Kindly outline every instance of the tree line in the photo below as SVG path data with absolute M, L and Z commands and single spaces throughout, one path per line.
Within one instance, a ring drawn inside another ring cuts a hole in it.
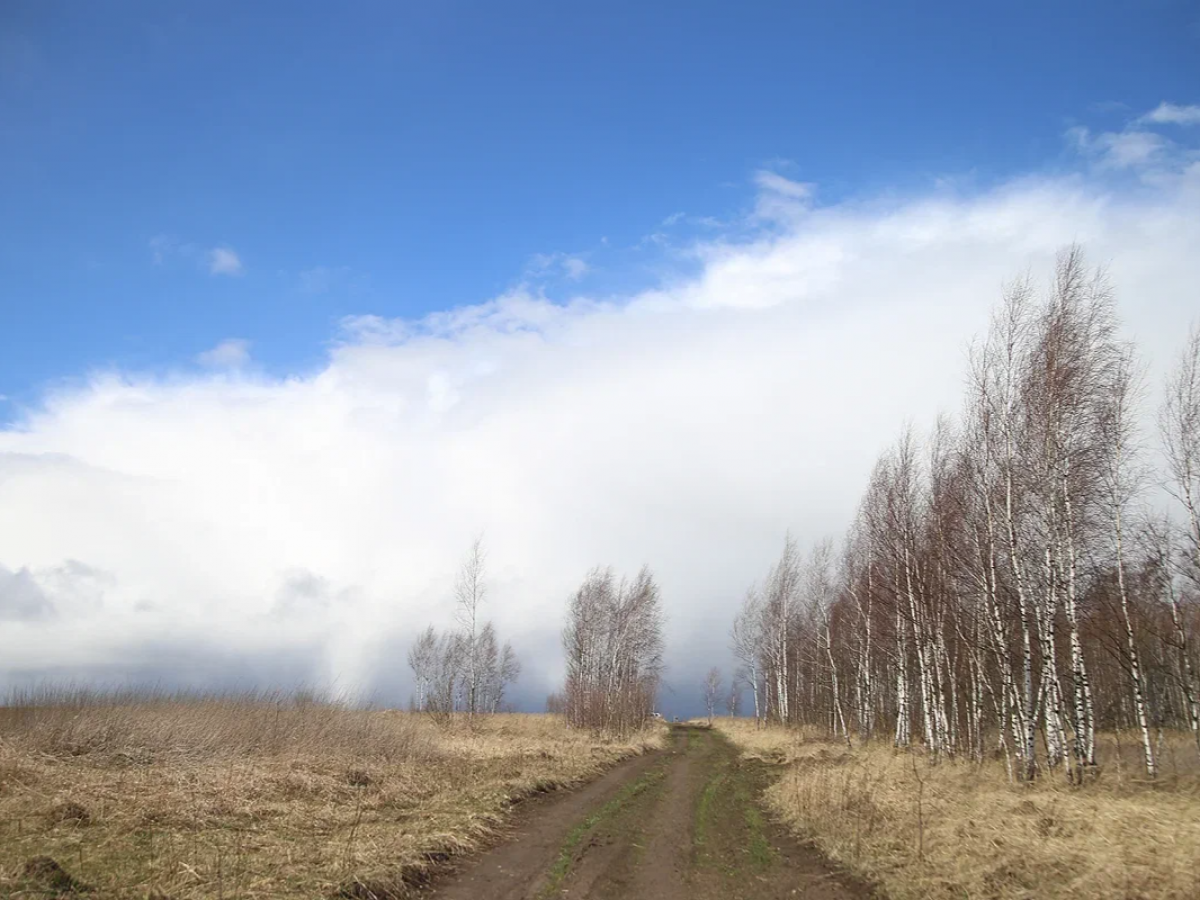
M 663 622 L 659 588 L 650 569 L 643 567 L 634 579 L 619 579 L 611 568 L 594 568 L 568 601 L 567 620 L 561 636 L 568 670 L 562 690 L 549 696 L 548 711 L 564 715 L 571 726 L 625 735 L 644 726 L 653 717 L 663 668 Z M 482 617 L 487 591 L 483 540 L 477 538 L 461 566 L 455 584 L 455 627 L 442 632 L 429 625 L 409 648 L 408 661 L 414 675 L 413 710 L 441 715 L 501 712 L 506 689 L 520 674 L 520 664 L 509 643 L 500 644 L 493 624 Z
M 1095 771 L 1097 731 L 1120 728 L 1137 734 L 1148 776 L 1157 774 L 1163 729 L 1190 729 L 1200 751 L 1196 634 L 1200 621 L 1200 331 L 1193 331 L 1168 379 L 1153 446 L 1143 432 L 1142 369 L 1133 346 L 1119 337 L 1113 290 L 1104 272 L 1088 266 L 1079 247 L 1061 252 L 1049 287 L 1039 293 L 1028 277 L 1008 285 L 983 338 L 972 345 L 962 413 L 941 419 L 924 440 L 907 428 L 875 464 L 851 527 L 839 544 L 826 540 L 804 552 L 790 536 L 764 579 L 748 591 L 732 623 L 732 646 L 758 719 L 821 725 L 844 740 L 886 737 L 901 747 L 920 742 L 933 758 L 1000 753 L 1016 779 L 1059 770 L 1078 782 Z M 1174 508 L 1164 510 L 1162 487 Z

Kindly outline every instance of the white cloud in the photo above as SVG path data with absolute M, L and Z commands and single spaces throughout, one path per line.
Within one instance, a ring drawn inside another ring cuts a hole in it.
M 665 228 L 671 228 L 678 225 L 695 226 L 707 229 L 713 229 L 722 227 L 724 223 L 719 219 L 713 216 L 692 216 L 682 212 L 676 212 L 663 219 L 661 226 Z
M 148 243 L 154 265 L 163 266 L 173 261 L 180 260 L 189 260 L 195 262 L 203 255 L 201 248 L 193 242 L 184 241 L 172 235 L 160 234 L 151 238 Z
M 228 246 L 218 246 L 205 250 L 194 242 L 182 241 L 171 235 L 161 234 L 153 237 L 148 241 L 153 263 L 157 266 L 163 266 L 173 261 L 187 261 L 206 270 L 212 275 L 240 276 L 244 274 L 245 268 L 237 252 Z
M 1154 126 L 1169 124 L 1187 125 L 1200 123 L 1200 106 L 1183 106 L 1164 102 L 1150 112 L 1132 119 L 1122 130 L 1096 133 L 1084 126 L 1075 126 L 1066 131 L 1067 138 L 1076 150 L 1101 170 L 1129 171 L 1145 181 L 1160 180 L 1200 160 L 1197 148 L 1183 146 L 1155 130 Z
M 765 192 L 772 193 L 795 200 L 808 201 L 812 199 L 815 185 L 795 181 L 771 171 L 761 170 L 755 174 L 755 182 L 758 187 Z
M 225 246 L 218 246 L 210 250 L 208 254 L 208 269 L 210 274 L 215 275 L 239 276 L 245 273 L 244 266 L 238 255 L 232 248 Z
M 759 190 L 755 208 L 754 218 L 763 222 L 792 223 L 810 210 L 815 194 L 815 185 L 790 179 L 773 171 L 764 169 L 756 172 L 753 180 Z
M 556 276 L 564 278 L 570 281 L 578 281 L 591 271 L 591 267 L 582 256 L 558 252 L 546 254 L 535 254 L 530 260 L 526 267 L 526 272 L 530 277 L 539 278 Z
M 242 367 L 250 361 L 250 342 L 243 339 L 226 339 L 211 349 L 198 354 L 197 361 L 206 367 L 225 369 Z
M 0 621 L 26 620 L 38 620 L 52 618 L 56 611 L 54 605 L 48 598 L 38 582 L 26 568 L 13 573 L 0 564 Z
M 609 562 L 627 571 L 647 562 L 660 574 L 669 621 L 671 680 L 682 695 L 724 651 L 731 612 L 746 584 L 764 571 L 789 526 L 804 540 L 840 532 L 851 514 L 875 457 L 907 420 L 924 423 L 958 406 L 967 340 L 984 328 L 1003 281 L 1028 269 L 1043 274 L 1061 245 L 1077 240 L 1112 271 L 1129 329 L 1157 367 L 1171 354 L 1195 311 L 1195 285 L 1200 281 L 1200 169 L 1184 167 L 1169 182 L 1124 186 L 1094 168 L 1056 178 L 1028 177 L 978 193 L 941 188 L 925 196 L 820 207 L 806 191 L 762 178 L 759 194 L 802 204 L 805 212 L 743 238 L 730 233 L 692 246 L 698 270 L 639 293 L 555 304 L 527 289 L 411 322 L 363 315 L 346 320 L 321 368 L 279 379 L 247 374 L 156 377 L 110 372 L 52 394 L 0 437 L 0 556 L 16 613 L 0 632 L 0 672 L 127 671 L 135 664 L 179 671 L 181 635 L 192 649 L 214 647 L 263 673 L 289 672 L 363 689 L 404 678 L 401 643 L 427 622 L 448 622 L 454 566 L 476 532 L 486 532 L 493 578 L 489 613 L 525 656 L 524 690 L 539 690 L 561 671 L 556 644 L 565 599 L 590 566 Z M 99 578 L 62 567 L 74 559 Z
M 572 256 L 564 259 L 562 265 L 565 276 L 570 280 L 575 281 L 579 280 L 590 271 L 590 267 L 588 263 L 581 258 L 576 256 Z
M 1179 105 L 1168 102 L 1162 102 L 1158 107 L 1140 118 L 1142 122 L 1160 124 L 1192 125 L 1200 124 L 1200 105 Z
M 1076 127 L 1069 130 L 1068 134 L 1079 151 L 1094 158 L 1101 166 L 1114 169 L 1143 169 L 1156 162 L 1171 145 L 1170 141 L 1157 133 L 1141 130 L 1132 130 L 1094 134 L 1085 127 Z

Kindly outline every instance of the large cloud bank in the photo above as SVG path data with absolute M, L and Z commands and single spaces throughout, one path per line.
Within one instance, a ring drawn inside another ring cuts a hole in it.
M 770 563 L 789 527 L 804 541 L 839 532 L 847 523 L 874 458 L 908 420 L 920 426 L 958 405 L 967 341 L 981 331 L 1005 281 L 1026 271 L 1043 276 L 1060 246 L 1077 241 L 1112 272 L 1128 331 L 1149 358 L 1151 384 L 1200 306 L 1200 164 L 1187 143 L 1188 123 L 1146 116 L 1117 133 L 1070 132 L 1079 162 L 1068 172 L 1031 176 L 982 190 L 941 186 L 923 195 L 820 206 L 811 188 L 774 175 L 759 177 L 756 207 L 734 228 L 686 247 L 686 274 L 634 295 L 550 300 L 530 288 L 412 322 L 362 316 L 345 322 L 320 369 L 280 379 L 257 374 L 252 363 L 172 373 L 105 372 L 48 395 L 0 435 L 0 682 L 40 678 L 149 678 L 190 685 L 313 682 L 398 701 L 408 695 L 403 650 L 418 627 L 450 621 L 453 571 L 476 533 L 483 533 L 490 553 L 490 613 L 524 659 L 521 704 L 536 708 L 562 669 L 557 643 L 566 597 L 593 564 L 630 570 L 648 562 L 660 576 L 669 623 L 668 709 L 693 707 L 701 671 L 725 660 L 726 631 L 740 593 Z

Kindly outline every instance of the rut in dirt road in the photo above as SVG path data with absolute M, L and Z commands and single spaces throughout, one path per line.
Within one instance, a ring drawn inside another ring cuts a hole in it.
M 811 900 L 850 900 L 872 896 L 870 889 L 838 871 L 816 849 L 798 842 L 764 816 L 758 798 L 769 777 L 762 764 L 739 760 L 737 752 L 720 733 L 698 726 L 673 726 L 670 750 L 635 760 L 576 793 L 530 811 L 511 839 L 467 864 L 432 893 L 439 900 L 544 900 L 563 897 L 595 900 L 716 900 L 720 898 L 807 898 Z

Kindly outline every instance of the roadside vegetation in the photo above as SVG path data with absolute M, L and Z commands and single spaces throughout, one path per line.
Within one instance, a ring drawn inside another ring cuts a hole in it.
M 10 697 L 0 711 L 0 896 L 45 897 L 71 894 L 123 898 L 404 896 L 451 856 L 489 840 L 511 806 L 529 795 L 592 778 L 620 759 L 662 745 L 665 729 L 642 730 L 617 739 L 569 727 L 560 716 L 515 714 L 438 717 L 401 712 L 360 710 L 302 695 L 262 694 L 208 696 L 51 690 Z
M 754 720 L 719 718 L 715 724 L 740 747 L 744 758 L 762 760 L 776 766 L 776 779 L 763 795 L 769 809 L 836 862 L 878 886 L 893 900 L 974 897 L 1000 900 L 1099 897 L 1183 900 L 1200 896 L 1200 770 L 1188 733 L 1165 734 L 1159 747 L 1162 764 L 1157 780 L 1146 779 L 1137 735 L 1110 733 L 1097 738 L 1101 778 L 1084 788 L 1072 786 L 1065 779 L 1011 780 L 1002 760 L 944 760 L 933 766 L 926 752 L 895 748 L 887 740 L 849 746 L 815 728 L 756 727 Z

